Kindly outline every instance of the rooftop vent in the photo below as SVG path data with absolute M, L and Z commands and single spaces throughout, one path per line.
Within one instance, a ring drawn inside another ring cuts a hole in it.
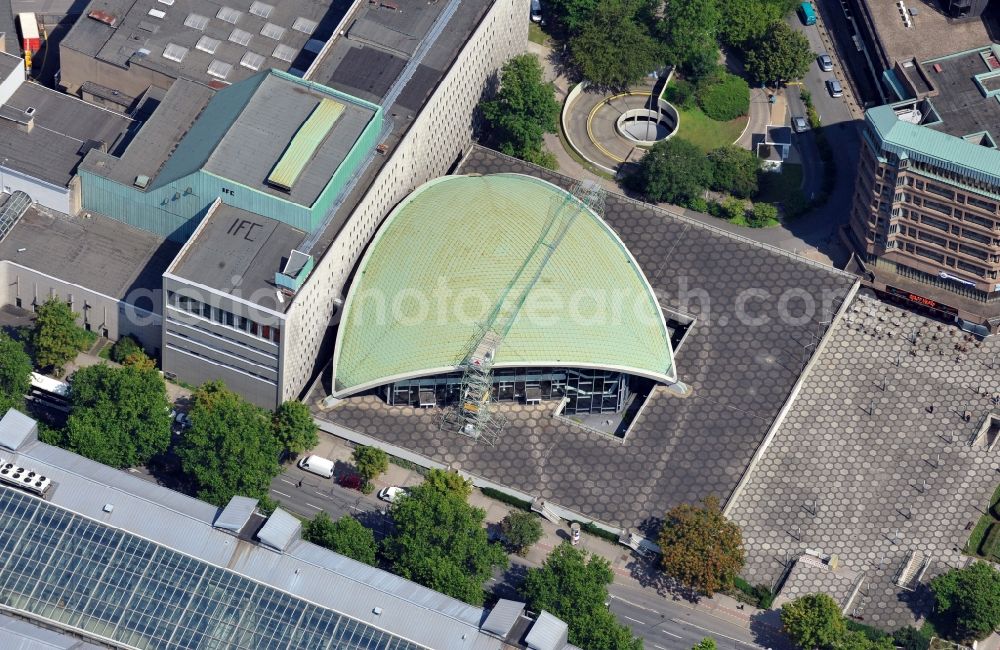
M 114 509 L 114 505 L 110 503 L 107 503 L 103 506 L 102 511 L 106 513 L 112 513 Z
M 147 188 L 150 181 L 150 177 L 146 175 L 138 175 L 135 177 L 134 184 L 135 186 L 141 189 Z
M 112 27 L 117 26 L 118 20 L 117 16 L 107 12 L 99 10 L 93 10 L 88 13 L 88 17 Z
M 206 36 L 201 36 L 195 47 L 199 50 L 210 54 L 214 54 L 221 43 L 221 41 L 217 39 Z
M 273 57 L 287 62 L 292 62 L 294 59 L 297 53 L 295 49 L 287 45 L 279 44 L 275 48 L 272 54 Z
M 207 69 L 207 73 L 212 76 L 222 79 L 226 79 L 232 70 L 233 65 L 219 60 L 213 60 Z
M 232 30 L 228 40 L 242 46 L 246 46 L 250 41 L 252 35 L 248 32 L 237 28 Z
M 173 5 L 175 0 L 158 0 L 158 2 L 167 6 L 171 6 Z
M 191 13 L 185 18 L 184 25 L 186 26 L 203 32 L 209 21 L 208 17 L 195 13 Z
M 163 53 L 163 57 L 165 58 L 179 63 L 183 61 L 188 52 L 188 48 L 172 43 L 168 43 Z
M 243 55 L 240 61 L 240 65 L 255 71 L 259 70 L 265 60 L 265 57 L 259 54 L 249 51 Z
M 24 489 L 38 495 L 42 495 L 47 491 L 51 484 L 51 479 L 31 469 L 16 465 L 11 462 L 4 462 L 0 461 L 0 482 L 1 482 Z
M 148 12 L 149 16 L 159 19 L 163 19 L 167 14 L 163 11 L 158 9 L 152 8 Z

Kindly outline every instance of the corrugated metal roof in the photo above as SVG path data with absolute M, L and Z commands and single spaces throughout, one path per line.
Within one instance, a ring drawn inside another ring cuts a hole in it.
M 874 130 L 881 141 L 881 148 L 902 158 L 907 158 L 935 166 L 957 174 L 995 185 L 1000 185 L 1000 151 L 969 142 L 961 138 L 924 126 L 898 119 L 892 104 L 866 110 L 866 121 Z
M 12 650 L 100 650 L 107 646 L 100 646 L 81 640 L 77 637 L 50 629 L 40 627 L 31 622 L 4 614 L 0 614 L 0 636 L 4 641 L 4 648 Z
M 520 602 L 505 599 L 501 599 L 497 603 L 488 616 L 482 627 L 485 630 L 496 634 L 504 638 L 508 635 L 515 624 L 524 611 L 525 604 Z
M 0 420 L 0 446 L 12 451 L 16 451 L 26 444 L 36 439 L 37 431 L 37 425 L 33 419 L 11 407 Z
M 297 535 L 301 525 L 300 519 L 277 507 L 257 534 L 257 538 L 263 543 L 280 551 L 284 551 Z
M 566 623 L 546 611 L 542 611 L 526 636 L 525 641 L 529 648 L 533 650 L 562 650 L 567 644 L 568 627 Z
M 257 499 L 241 496 L 234 496 L 218 516 L 214 523 L 214 527 L 229 530 L 235 532 L 239 532 L 248 521 L 253 514 L 258 503 Z
M 268 183 L 289 190 L 293 187 L 300 174 L 322 143 L 345 108 L 344 104 L 328 98 L 323 98 L 298 130 L 292 140 L 267 179 Z

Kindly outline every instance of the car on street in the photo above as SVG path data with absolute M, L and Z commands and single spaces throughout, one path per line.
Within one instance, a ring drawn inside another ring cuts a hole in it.
M 530 19 L 532 22 L 541 23 L 542 21 L 542 9 L 540 0 L 531 0 L 530 9 Z
M 829 93 L 831 96 L 837 98 L 843 96 L 843 90 L 839 80 L 835 79 L 829 79 L 825 82 Z
M 378 498 L 389 503 L 393 503 L 401 497 L 406 495 L 409 491 L 404 488 L 395 486 L 388 486 L 379 491 Z
M 833 61 L 831 57 L 826 53 L 822 53 L 817 57 L 817 61 L 819 66 L 821 70 L 827 72 L 832 71 L 833 67 Z
M 334 472 L 335 464 L 332 460 L 321 457 L 317 455 L 310 455 L 297 462 L 299 468 L 325 478 L 331 478 Z
M 794 131 L 800 133 L 808 130 L 809 126 L 807 121 L 804 117 L 798 116 L 792 117 L 792 124 Z

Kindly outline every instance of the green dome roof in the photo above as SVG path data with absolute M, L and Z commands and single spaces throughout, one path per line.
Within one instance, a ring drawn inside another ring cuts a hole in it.
M 484 176 L 447 176 L 428 182 L 409 195 L 387 218 L 363 257 L 344 306 L 334 354 L 334 396 L 344 396 L 397 380 L 455 371 L 488 329 L 502 336 L 493 367 L 570 367 L 614 370 L 667 382 L 676 381 L 668 332 L 656 297 L 633 257 L 608 225 L 570 193 L 537 178 L 513 173 Z

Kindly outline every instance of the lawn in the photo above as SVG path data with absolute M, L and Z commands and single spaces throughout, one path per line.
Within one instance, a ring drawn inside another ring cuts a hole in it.
M 761 174 L 758 193 L 754 196 L 754 200 L 772 203 L 782 203 L 788 200 L 794 193 L 800 190 L 803 178 L 803 169 L 801 164 L 784 163 L 780 172 L 769 172 Z
M 529 25 L 529 33 L 528 37 L 529 41 L 542 45 L 546 44 L 548 37 L 542 30 L 538 23 L 530 22 Z
M 706 153 L 713 149 L 734 143 L 741 135 L 748 121 L 748 116 L 743 116 L 727 122 L 722 122 L 711 119 L 696 105 L 689 108 L 677 107 L 680 120 L 680 129 L 676 135 L 694 144 Z
M 980 556 L 980 548 L 990 526 L 994 524 L 1000 525 L 1000 519 L 996 516 L 1000 514 L 1000 485 L 998 485 L 991 499 L 987 512 L 983 514 L 973 530 L 965 547 L 965 553 L 974 556 Z

